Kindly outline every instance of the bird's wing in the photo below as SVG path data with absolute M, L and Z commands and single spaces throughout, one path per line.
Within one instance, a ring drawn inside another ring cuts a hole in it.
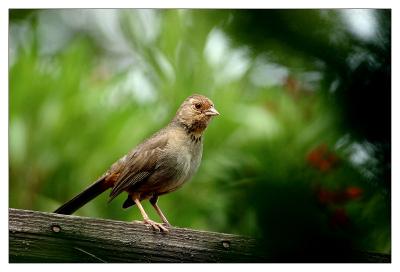
M 161 154 L 165 148 L 168 142 L 168 134 L 161 131 L 141 144 L 135 149 L 128 154 L 122 163 L 121 170 L 110 194 L 110 201 L 126 189 L 147 179 L 154 171 Z

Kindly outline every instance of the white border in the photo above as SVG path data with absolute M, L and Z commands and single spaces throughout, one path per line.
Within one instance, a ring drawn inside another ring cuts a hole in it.
M 1 247 L 1 257 L 2 271 L 15 270 L 25 271 L 37 268 L 41 271 L 68 271 L 74 268 L 82 269 L 89 269 L 86 267 L 73 265 L 36 265 L 32 266 L 12 264 L 8 264 L 8 140 L 8 66 L 7 62 L 8 56 L 8 8 L 15 8 L 142 8 L 354 8 L 358 7 L 367 8 L 392 8 L 392 76 L 392 137 L 392 170 L 392 256 L 392 264 L 388 265 L 361 264 L 357 265 L 336 264 L 332 265 L 316 264 L 307 265 L 275 264 L 260 265 L 256 264 L 212 265 L 207 264 L 195 265 L 147 265 L 143 264 L 131 265 L 117 265 L 116 269 L 127 270 L 179 271 L 198 270 L 213 270 L 228 271 L 249 269 L 259 271 L 293 270 L 320 271 L 357 270 L 365 272 L 378 270 L 400 271 L 397 267 L 399 262 L 399 237 L 398 233 L 400 229 L 399 196 L 399 169 L 398 165 L 400 152 L 398 142 L 400 138 L 399 127 L 399 96 L 400 88 L 398 78 L 399 50 L 400 50 L 398 37 L 400 12 L 394 1 L 388 1 L 384 0 L 376 1 L 369 0 L 359 1 L 338 0 L 334 1 L 298 1 L 282 0 L 278 1 L 248 0 L 228 0 L 224 1 L 208 0 L 199 1 L 177 0 L 149 0 L 138 2 L 132 0 L 94 1 L 71 0 L 67 1 L 43 0 L 2 0 L 0 4 L 0 35 L 1 39 L 0 46 L 0 76 L 0 91 L 0 126 L 1 130 L 0 153 L 0 168 L 2 187 L 0 191 L 1 215 L 2 222 L 1 227 L 2 240 Z M 100 271 L 108 271 L 113 268 L 108 265 L 96 265 L 89 267 Z
M 384 0 L 378 1 L 369 0 L 359 1 L 338 0 L 334 1 L 323 1 L 307 0 L 295 1 L 287 0 L 273 1 L 245 0 L 231 0 L 227 1 L 219 0 L 204 0 L 200 1 L 182 0 L 170 0 L 166 1 L 160 0 L 133 1 L 125 0 L 112 0 L 114 1 L 99 0 L 94 2 L 77 0 L 62 1 L 44 0 L 20 0 L 16 1 L 8 0 L 4 0 L 6 7 L 13 8 L 95 8 L 93 7 L 102 8 L 355 8 L 359 7 L 366 8 L 390 8 L 394 6 L 395 1 Z

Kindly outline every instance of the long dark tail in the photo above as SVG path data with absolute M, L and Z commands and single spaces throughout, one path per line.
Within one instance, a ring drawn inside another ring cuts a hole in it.
M 106 177 L 102 177 L 87 188 L 82 192 L 61 206 L 56 210 L 55 209 L 54 213 L 65 214 L 71 214 L 99 195 L 100 194 L 109 188 L 104 182 L 105 178 Z

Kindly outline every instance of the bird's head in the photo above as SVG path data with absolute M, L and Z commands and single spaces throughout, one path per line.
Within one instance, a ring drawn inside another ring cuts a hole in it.
M 213 116 L 219 115 L 218 111 L 216 110 L 212 101 L 208 98 L 202 95 L 194 94 L 185 99 L 179 108 L 174 119 L 177 122 L 184 126 L 191 133 L 197 134 L 201 135 L 206 128 Z

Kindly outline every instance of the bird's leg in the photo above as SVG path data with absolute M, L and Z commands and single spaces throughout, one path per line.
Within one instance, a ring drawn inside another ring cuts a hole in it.
M 150 219 L 149 218 L 141 204 L 139 199 L 137 195 L 132 195 L 132 198 L 135 203 L 138 207 L 140 211 L 143 218 L 145 224 L 150 226 L 155 230 L 157 231 L 168 232 L 168 229 L 163 226 L 162 224 L 155 222 Z
M 167 227 L 171 226 L 171 224 L 170 224 L 165 216 L 161 210 L 158 206 L 157 204 L 158 196 L 152 196 L 154 197 L 150 198 L 150 202 L 163 222 Z

